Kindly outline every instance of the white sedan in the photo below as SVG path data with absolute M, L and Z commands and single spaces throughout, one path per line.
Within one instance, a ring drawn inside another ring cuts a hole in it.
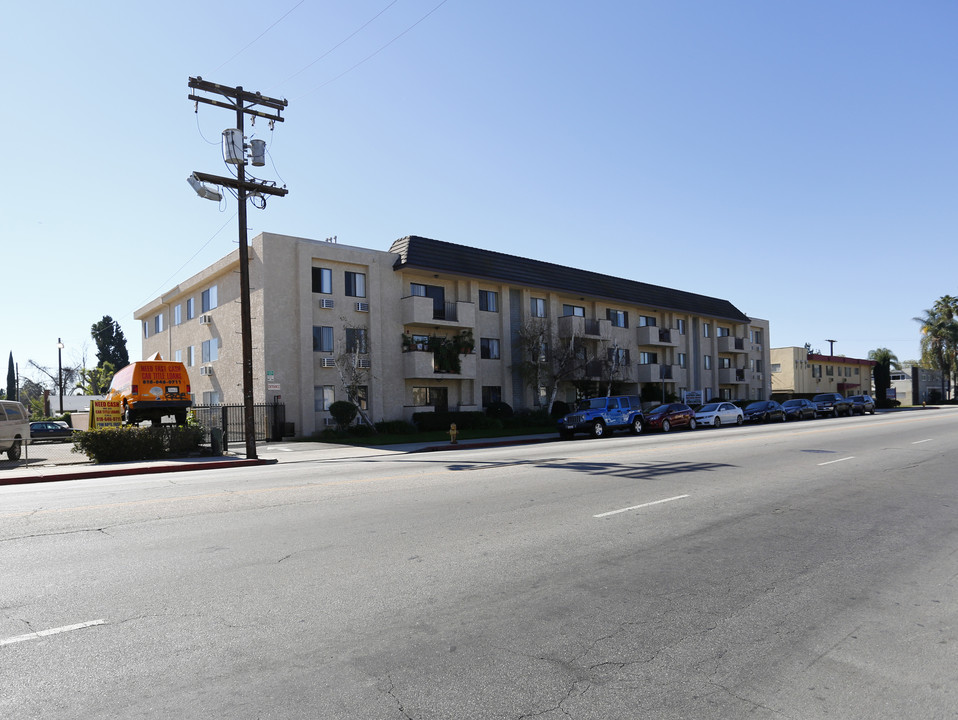
M 719 427 L 724 424 L 729 425 L 742 425 L 744 421 L 744 414 L 741 408 L 729 402 L 713 402 L 702 406 L 695 412 L 695 419 L 698 424 L 702 426 Z

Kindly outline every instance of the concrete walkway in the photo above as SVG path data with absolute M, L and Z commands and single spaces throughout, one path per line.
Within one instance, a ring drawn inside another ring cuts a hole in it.
M 247 459 L 244 453 L 245 447 L 231 446 L 230 452 L 218 457 L 194 457 L 163 460 L 101 464 L 85 463 L 30 465 L 0 467 L 0 486 L 85 479 L 90 478 L 247 467 L 292 462 L 315 462 L 408 453 L 433 452 L 540 443 L 559 439 L 556 434 L 535 435 L 471 440 L 460 440 L 457 444 L 445 443 L 413 443 L 374 447 L 311 442 L 261 443 L 257 445 L 257 459 Z

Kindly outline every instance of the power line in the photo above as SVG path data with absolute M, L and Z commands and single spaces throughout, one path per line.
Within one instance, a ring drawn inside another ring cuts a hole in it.
M 262 33 L 214 70 L 214 72 L 217 72 L 241 54 L 265 35 L 274 27 L 305 2 L 305 0 L 301 0 L 277 20 L 262 32 Z
M 449 0 L 443 0 L 439 4 L 402 32 L 383 45 L 377 50 L 343 72 L 309 91 L 300 97 L 313 93 L 325 87 L 351 72 L 380 53 L 412 30 L 435 12 Z

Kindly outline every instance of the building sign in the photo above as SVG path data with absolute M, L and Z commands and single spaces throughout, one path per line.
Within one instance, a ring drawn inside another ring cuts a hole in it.
M 101 400 L 90 400 L 89 429 L 119 428 L 122 424 L 122 413 L 119 401 Z
M 701 405 L 702 403 L 702 391 L 692 390 L 694 391 L 683 391 L 683 402 L 688 405 L 692 406 Z

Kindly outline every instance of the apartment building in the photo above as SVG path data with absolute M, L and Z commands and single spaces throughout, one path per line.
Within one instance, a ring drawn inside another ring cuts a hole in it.
M 806 347 L 771 348 L 771 392 L 777 397 L 810 397 L 815 394 L 826 392 L 836 392 L 846 396 L 870 393 L 872 384 L 872 368 L 876 363 L 871 360 L 811 353 Z
M 311 435 L 328 423 L 330 403 L 345 398 L 347 384 L 372 420 L 410 419 L 414 412 L 435 409 L 477 410 L 499 400 L 519 409 L 544 404 L 556 384 L 556 398 L 570 402 L 589 387 L 603 391 L 611 380 L 619 392 L 638 393 L 648 384 L 678 395 L 694 391 L 700 398 L 764 399 L 770 396 L 768 321 L 747 317 L 729 301 L 471 247 L 413 236 L 402 238 L 383 251 L 267 233 L 251 240 L 250 255 L 254 397 L 256 402 L 283 402 L 298 435 Z M 156 353 L 186 363 L 197 404 L 242 403 L 238 252 L 234 252 L 135 312 L 142 324 L 142 356 Z M 575 347 L 576 370 L 536 383 L 524 369 L 530 358 L 528 328 L 545 329 L 542 358 Z

